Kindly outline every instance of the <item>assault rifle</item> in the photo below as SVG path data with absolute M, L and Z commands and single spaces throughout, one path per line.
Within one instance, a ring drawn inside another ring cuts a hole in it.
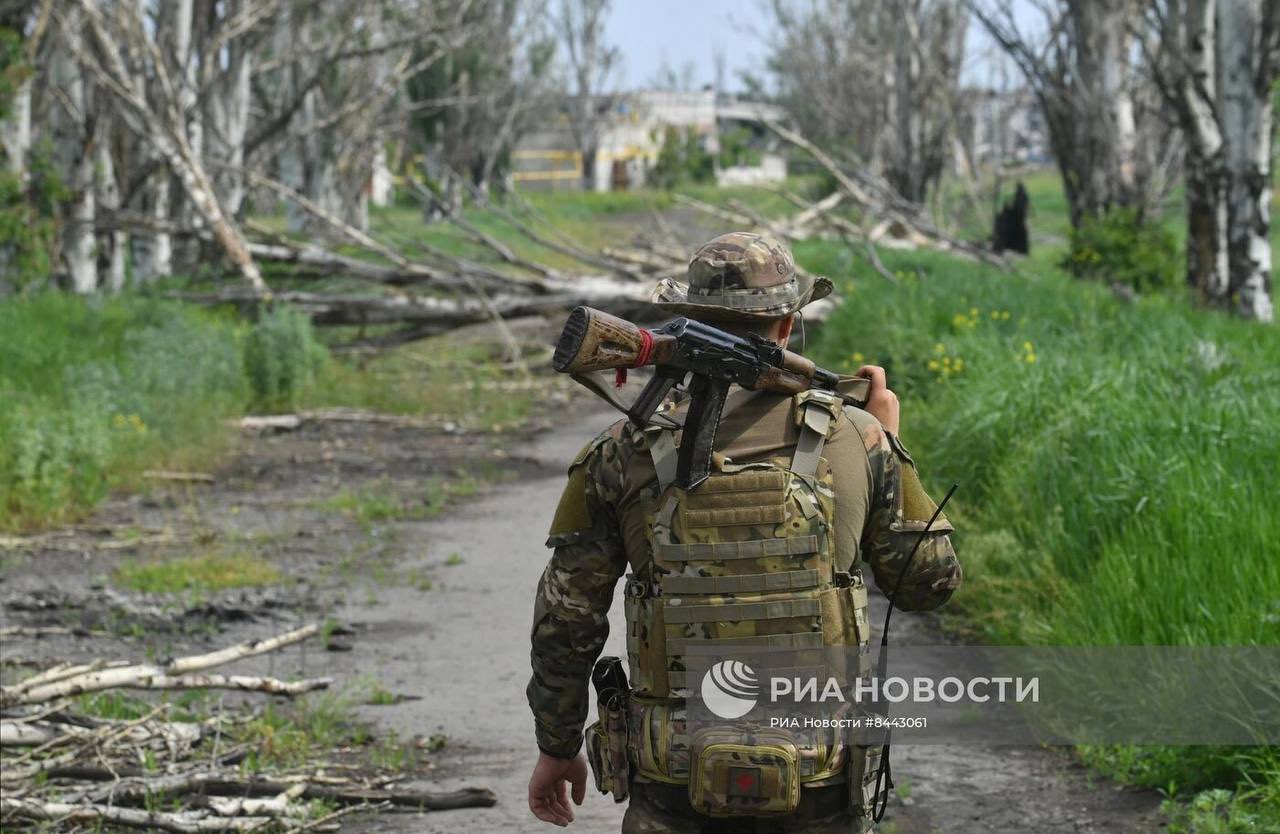
M 683 424 L 664 419 L 668 427 L 682 428 L 675 483 L 688 490 L 700 484 L 709 474 L 715 437 L 730 385 L 794 395 L 815 388 L 839 393 L 846 401 L 860 406 L 867 400 L 868 380 L 845 378 L 817 366 L 811 361 L 759 335 L 739 336 L 695 320 L 679 317 L 652 331 L 598 310 L 580 306 L 572 311 L 557 342 L 552 362 L 555 371 L 567 373 L 624 411 L 632 424 L 641 429 L 655 422 L 655 412 L 675 385 L 691 377 L 686 388 L 692 400 Z M 654 376 L 629 408 L 615 399 L 590 373 L 610 369 L 617 371 L 619 381 L 625 381 L 625 369 L 654 366 Z

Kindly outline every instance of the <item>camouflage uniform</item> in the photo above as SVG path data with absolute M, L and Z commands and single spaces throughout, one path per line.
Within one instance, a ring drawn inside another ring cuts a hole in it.
M 661 491 L 649 447 L 653 433 L 637 430 L 622 419 L 588 444 L 573 461 L 547 544 L 555 549 L 538 586 L 532 633 L 532 677 L 527 691 L 542 752 L 565 759 L 579 752 L 589 705 L 588 679 L 608 634 L 607 616 L 618 581 L 627 570 L 644 577 L 652 568 L 652 507 Z M 839 411 L 824 448 L 820 482 L 834 506 L 834 568 L 847 572 L 869 564 L 882 591 L 889 594 L 933 504 L 919 487 L 913 464 L 902 444 L 866 412 L 848 405 Z M 702 318 L 766 318 L 789 314 L 820 290 L 820 281 L 794 281 L 790 299 L 765 283 L 762 293 L 754 285 L 778 279 L 760 272 L 791 261 L 784 248 L 756 236 L 734 235 L 719 239 L 700 251 L 690 268 L 692 292 L 675 285 L 659 285 L 656 299 L 685 314 L 696 308 Z M 673 786 L 636 782 L 623 830 L 627 832 L 764 831 L 852 831 L 870 828 L 864 817 L 809 798 L 833 789 L 805 790 L 798 812 L 787 817 L 714 819 L 697 815 Z M 731 394 L 717 436 L 716 450 L 738 463 L 787 459 L 799 441 L 795 399 L 769 392 L 737 390 Z M 929 610 L 944 603 L 961 582 L 961 570 L 947 535 L 951 528 L 944 517 L 921 545 L 897 596 L 900 609 Z M 728 315 L 706 315 L 714 309 L 688 298 L 698 292 L 723 303 L 726 289 L 740 291 Z

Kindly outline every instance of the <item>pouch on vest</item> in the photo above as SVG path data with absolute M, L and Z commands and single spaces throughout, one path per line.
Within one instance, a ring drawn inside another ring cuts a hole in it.
M 795 811 L 800 801 L 799 752 L 793 739 L 783 730 L 730 725 L 703 728 L 695 733 L 691 741 L 690 758 L 689 798 L 693 809 L 702 814 L 713 817 L 786 815 Z

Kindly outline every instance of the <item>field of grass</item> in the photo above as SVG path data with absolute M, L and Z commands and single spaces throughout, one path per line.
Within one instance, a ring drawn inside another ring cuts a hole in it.
M 114 489 L 143 487 L 146 469 L 203 470 L 217 464 L 235 440 L 227 419 L 244 414 L 342 406 L 409 414 L 426 414 L 440 421 L 482 430 L 512 426 L 526 414 L 536 391 L 504 387 L 507 375 L 484 348 L 430 340 L 356 364 L 328 355 L 303 317 L 284 309 L 250 323 L 222 314 L 139 295 L 86 299 L 59 293 L 44 293 L 0 302 L 0 532 L 26 531 L 80 519 Z
M 1009 277 L 932 252 L 881 253 L 899 280 L 893 287 L 835 244 L 816 242 L 797 247 L 798 259 L 809 268 L 837 278 L 848 298 L 811 351 L 819 361 L 847 369 L 868 360 L 883 364 L 904 402 L 902 434 L 936 493 L 955 480 L 962 485 L 951 507 L 967 582 L 947 608 L 951 623 L 983 642 L 1059 645 L 1228 645 L 1280 643 L 1280 513 L 1276 512 L 1276 461 L 1280 460 L 1280 330 L 1194 309 L 1180 293 L 1147 296 L 1124 304 L 1106 286 L 1074 280 L 1055 267 L 1064 244 L 1044 246 Z M 1253 748 L 1109 748 L 1083 749 L 1084 760 L 1106 772 L 1192 801 L 1170 804 L 1175 830 L 1258 832 L 1280 830 L 1280 750 Z M 1032 188 L 1034 230 L 1065 228 L 1065 205 Z

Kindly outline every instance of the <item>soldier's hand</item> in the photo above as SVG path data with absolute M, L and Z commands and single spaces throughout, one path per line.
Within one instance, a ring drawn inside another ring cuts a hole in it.
M 856 376 L 869 379 L 870 383 L 868 399 L 864 409 L 878 420 L 886 429 L 895 435 L 899 433 L 900 407 L 897 395 L 888 388 L 885 370 L 881 366 L 864 365 L 856 371 Z
M 573 803 L 579 805 L 584 801 L 588 775 L 588 766 L 582 754 L 570 759 L 555 758 L 541 751 L 530 780 L 528 790 L 528 802 L 531 811 L 538 819 L 564 827 L 574 820 L 574 813 L 568 801 L 567 784 L 571 784 Z

